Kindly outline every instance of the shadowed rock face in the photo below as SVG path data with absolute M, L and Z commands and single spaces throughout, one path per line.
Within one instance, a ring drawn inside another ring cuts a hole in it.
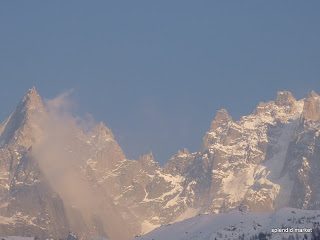
M 6 221 L 0 221 L 0 231 L 2 235 L 38 236 L 42 239 L 49 236 L 57 238 L 67 234 L 69 228 L 64 206 L 62 199 L 54 192 L 39 168 L 38 164 L 31 158 L 28 151 L 19 159 L 12 158 L 8 160 L 12 163 L 17 160 L 18 164 L 9 171 L 5 165 L 1 164 L 1 174 L 7 178 L 2 179 L 2 190 L 0 203 L 1 205 L 0 214 Z M 6 154 L 3 150 L 0 155 L 2 164 Z
M 203 146 L 200 151 L 192 153 L 185 149 L 179 151 L 171 157 L 164 167 L 159 166 L 151 154 L 142 155 L 139 160 L 128 160 L 109 129 L 101 122 L 89 130 L 83 130 L 71 119 L 62 117 L 62 125 L 50 120 L 57 118 L 52 114 L 35 89 L 31 89 L 21 101 L 14 112 L 0 127 L 0 232 L 10 235 L 35 235 L 43 237 L 65 237 L 69 231 L 75 232 L 84 239 L 97 236 L 107 237 L 114 240 L 130 239 L 135 235 L 145 233 L 161 225 L 191 217 L 201 213 L 209 212 L 213 213 L 229 211 L 240 206 L 252 211 L 271 211 L 287 206 L 309 209 L 318 209 L 320 200 L 320 167 L 319 163 L 320 149 L 320 138 L 319 95 L 313 92 L 306 99 L 296 100 L 289 91 L 279 92 L 275 101 L 260 103 L 253 113 L 235 122 L 224 108 L 218 111 L 203 139 Z

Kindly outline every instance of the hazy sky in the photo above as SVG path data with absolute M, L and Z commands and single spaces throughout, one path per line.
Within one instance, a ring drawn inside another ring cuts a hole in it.
M 234 118 L 250 113 L 258 102 L 273 99 L 277 90 L 289 89 L 298 97 L 304 97 L 312 88 L 320 93 L 320 1 L 275 0 L 271 1 L 149 1 L 42 1 L 0 1 L 0 118 L 4 119 L 14 108 L 27 89 L 35 85 L 43 97 L 49 98 L 73 88 L 77 114 L 91 113 L 97 121 L 104 121 L 112 130 L 129 158 L 135 158 L 141 154 L 152 150 L 157 159 L 163 162 L 179 149 L 185 147 L 193 151 L 200 147 L 202 138 L 218 108 L 226 107 Z

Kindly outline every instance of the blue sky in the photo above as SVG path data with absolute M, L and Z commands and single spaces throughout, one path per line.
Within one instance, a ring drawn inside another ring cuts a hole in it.
M 128 157 L 133 158 L 151 150 L 158 160 L 163 162 L 179 149 L 185 147 L 193 151 L 199 149 L 202 138 L 218 108 L 227 108 L 234 118 L 250 113 L 258 102 L 273 99 L 277 91 L 285 89 L 292 91 L 296 97 L 303 97 L 312 89 L 320 92 L 320 1 L 252 1 L 183 1 L 0 1 L 0 116 L 3 120 L 13 109 L 26 90 L 35 85 L 43 97 L 51 98 L 64 91 L 74 89 L 73 97 L 77 105 L 76 114 L 91 113 L 97 121 L 104 121 L 113 131 Z

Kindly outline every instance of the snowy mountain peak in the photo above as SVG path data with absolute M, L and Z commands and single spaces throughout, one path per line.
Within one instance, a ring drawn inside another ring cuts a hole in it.
M 26 94 L 19 103 L 14 111 L 5 122 L 3 126 L 3 130 L 0 137 L 0 145 L 8 144 L 10 142 L 15 142 L 23 145 L 26 147 L 30 146 L 31 143 L 34 139 L 33 133 L 36 127 L 34 121 L 37 117 L 37 114 L 45 112 L 45 108 L 42 100 L 34 86 L 33 88 L 29 89 Z

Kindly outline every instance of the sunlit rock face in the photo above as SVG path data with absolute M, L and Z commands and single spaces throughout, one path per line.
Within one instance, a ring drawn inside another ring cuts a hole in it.
M 0 139 L 1 145 L 0 156 L 0 231 L 2 235 L 37 236 L 43 238 L 49 236 L 56 237 L 67 234 L 69 228 L 67 218 L 65 212 L 63 201 L 52 189 L 46 178 L 41 171 L 37 162 L 32 156 L 32 146 L 37 141 L 36 137 L 40 131 L 39 126 L 37 126 L 35 117 L 39 114 L 43 114 L 45 110 L 42 100 L 34 88 L 31 88 L 18 105 L 16 109 L 2 125 L 2 129 Z
M 314 121 L 319 121 L 320 119 L 320 97 L 317 93 L 313 92 L 311 92 L 307 97 L 304 102 L 303 117 L 304 119 Z
M 269 212 L 285 207 L 295 207 L 305 209 L 319 209 L 320 195 L 320 138 L 320 96 L 312 91 L 305 99 L 296 100 L 289 91 L 278 92 L 276 100 L 259 104 L 253 112 L 235 121 L 224 108 L 218 111 L 203 139 L 202 146 L 197 152 L 190 152 L 186 149 L 180 150 L 170 158 L 164 166 L 160 166 L 151 153 L 143 155 L 138 160 L 131 160 L 127 158 L 111 131 L 105 124 L 99 123 L 85 128 L 67 111 L 57 109 L 58 100 L 53 106 L 41 99 L 35 88 L 28 91 L 15 110 L 0 126 L 0 232 L 9 235 L 18 235 L 63 238 L 71 231 L 86 239 L 93 237 L 102 237 L 119 240 L 126 240 L 140 234 L 146 233 L 159 226 L 189 218 L 201 213 L 213 213 L 228 212 L 240 207 L 253 212 Z

